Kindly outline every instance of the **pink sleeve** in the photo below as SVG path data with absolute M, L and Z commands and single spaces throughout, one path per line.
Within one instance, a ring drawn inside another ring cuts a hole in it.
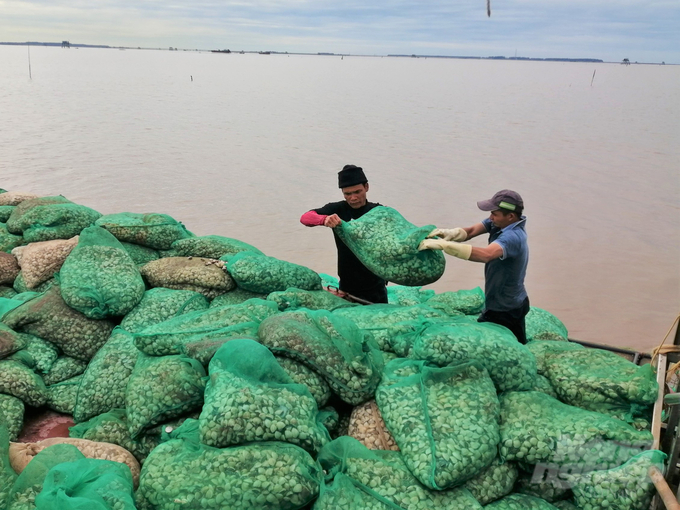
M 314 211 L 310 210 L 301 216 L 300 221 L 303 225 L 308 226 L 322 226 L 327 216 L 325 215 L 320 215 Z

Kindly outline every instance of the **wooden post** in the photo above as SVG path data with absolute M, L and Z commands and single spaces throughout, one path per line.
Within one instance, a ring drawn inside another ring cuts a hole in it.
M 658 492 L 667 510 L 680 510 L 680 505 L 670 489 L 662 473 L 655 465 L 649 468 L 648 473 Z

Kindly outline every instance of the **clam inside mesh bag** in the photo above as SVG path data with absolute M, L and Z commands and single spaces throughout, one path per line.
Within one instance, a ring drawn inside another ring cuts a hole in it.
M 167 255 L 173 257 L 201 257 L 218 259 L 226 255 L 232 255 L 244 251 L 249 251 L 260 254 L 263 254 L 259 249 L 247 243 L 236 239 L 215 235 L 209 235 L 205 236 L 199 236 L 178 240 L 173 243 Z
M 533 353 L 537 363 L 537 373 L 545 376 L 547 372 L 547 364 L 552 357 L 566 351 L 581 350 L 585 350 L 585 347 L 575 342 L 563 341 L 555 341 L 550 340 L 546 341 L 531 341 L 526 344 L 526 347 Z
M 76 402 L 79 387 L 82 379 L 82 375 L 77 376 L 47 387 L 47 399 L 46 403 L 47 407 L 60 413 L 72 415 Z
M 16 352 L 23 349 L 27 346 L 27 342 L 28 336 L 20 333 L 16 333 L 15 331 L 1 323 L 0 324 L 0 359 L 7 357 Z M 22 302 L 16 302 L 17 307 Z M 2 303 L 0 303 L 0 307 L 2 307 Z
M 23 401 L 13 396 L 0 393 L 0 424 L 6 425 L 10 440 L 15 441 L 23 426 L 23 422 L 25 407 Z M 1 503 L 0 508 L 2 508 Z
M 350 420 L 347 432 L 347 436 L 351 437 L 357 440 L 366 447 L 373 450 L 389 450 L 398 451 L 398 447 L 393 437 L 387 429 L 383 420 L 379 409 L 374 399 L 354 408 L 350 416 Z
M 266 318 L 279 313 L 277 305 L 273 302 L 259 299 L 252 299 L 238 305 L 230 305 L 206 309 L 184 314 L 150 326 L 134 334 L 137 348 L 150 355 L 166 355 L 179 353 L 183 344 L 205 340 L 215 340 L 225 338 L 250 331 L 249 323 L 260 323 Z
M 132 437 L 136 439 L 145 429 L 202 407 L 206 380 L 205 369 L 195 360 L 179 355 L 158 357 L 148 356 L 140 353 L 126 388 L 125 403 L 129 430 Z
M 430 289 L 423 289 L 419 286 L 412 287 L 399 285 L 388 285 L 387 287 L 388 303 L 401 306 L 410 306 L 423 303 L 435 295 L 435 291 Z
M 61 204 L 72 204 L 72 202 L 60 194 L 59 196 L 32 197 L 23 200 L 15 205 L 17 205 L 7 221 L 7 227 L 9 231 L 14 234 L 21 234 L 23 228 L 22 223 L 23 216 L 35 207 L 46 205 Z
M 206 298 L 211 299 L 235 288 L 236 284 L 229 274 L 224 269 L 225 263 L 221 260 L 190 257 L 169 257 L 152 261 L 142 267 L 140 271 L 150 286 L 193 291 L 203 294 Z
M 530 311 L 525 318 L 526 328 L 526 334 L 527 340 L 568 340 L 568 333 L 567 329 L 559 319 L 548 311 L 535 307 L 530 307 Z
M 14 235 L 8 231 L 5 223 L 0 223 L 0 252 L 4 252 L 9 253 L 13 249 L 25 243 L 22 236 L 18 235 Z
M 499 392 L 515 390 L 528 390 L 534 386 L 537 372 L 535 358 L 527 347 L 519 343 L 513 333 L 505 327 L 490 323 L 479 323 L 473 320 L 452 318 L 445 323 L 436 323 L 426 326 L 414 333 L 411 356 L 416 359 L 425 360 L 440 366 L 445 366 L 451 363 L 475 360 L 487 369 Z
M 296 510 L 304 507 L 316 498 L 323 475 L 319 466 L 306 451 L 294 445 L 280 442 L 262 442 L 222 449 L 199 444 L 196 420 L 187 420 L 182 426 L 170 434 L 171 439 L 154 449 L 144 463 L 136 496 L 137 510 L 177 508 L 203 510 L 208 508 L 238 510 Z
M 519 474 L 518 468 L 516 464 L 511 462 L 502 462 L 499 457 L 496 457 L 490 466 L 480 473 L 465 483 L 464 487 L 468 489 L 479 503 L 486 505 L 511 493 Z
M 309 390 L 316 401 L 319 409 L 326 405 L 331 396 L 331 390 L 329 386 L 319 374 L 302 363 L 290 358 L 280 356 L 276 357 L 278 364 L 282 367 L 295 383 L 305 385 Z
M 16 278 L 20 270 L 19 266 L 15 257 L 8 253 L 0 252 L 0 285 L 12 284 Z
M 207 298 L 200 293 L 188 290 L 177 290 L 159 287 L 147 290 L 137 306 L 127 314 L 121 322 L 120 326 L 131 333 L 136 333 L 149 326 L 160 323 L 173 317 L 194 311 L 207 309 L 209 305 Z
M 48 373 L 53 365 L 59 357 L 59 350 L 56 346 L 49 342 L 33 335 L 22 334 L 26 339 L 27 344 L 25 348 L 12 355 L 7 359 L 14 359 L 33 369 L 36 373 L 43 374 Z
M 10 437 L 7 428 L 0 418 L 0 508 L 5 509 L 7 500 L 12 487 L 17 478 L 17 474 L 12 468 L 9 459 L 9 455 Z
M 120 241 L 136 244 L 159 250 L 169 250 L 173 242 L 192 236 L 181 223 L 167 215 L 153 213 L 145 214 L 128 212 L 106 215 L 97 220 L 95 224 L 109 231 Z
M 355 405 L 370 399 L 373 395 L 382 375 L 383 362 L 381 354 L 370 335 L 360 331 L 354 323 L 323 310 L 314 311 L 302 309 L 297 311 L 285 312 L 265 319 L 260 325 L 258 333 L 259 340 L 277 355 L 293 358 L 303 363 L 321 375 L 337 395 L 347 403 Z
M 474 315 L 482 312 L 485 302 L 485 297 L 484 293 L 480 287 L 469 290 L 450 291 L 435 295 L 426 301 L 427 306 L 440 310 L 450 315 L 456 315 L 461 313 L 467 315 Z
M 314 310 L 322 309 L 331 311 L 335 309 L 362 306 L 358 304 L 350 302 L 325 290 L 310 291 L 294 288 L 290 288 L 284 291 L 271 292 L 266 299 L 277 303 L 281 311 L 303 308 Z
M 297 445 L 312 453 L 316 453 L 330 438 L 327 431 L 320 422 L 319 412 L 315 401 L 306 386 L 295 383 L 281 367 L 272 353 L 264 346 L 252 340 L 237 339 L 227 343 L 219 349 L 210 362 L 209 377 L 205 393 L 205 401 L 199 420 L 200 439 L 202 443 L 210 446 L 223 447 L 257 441 L 282 441 Z
M 496 390 L 486 370 L 474 361 L 440 368 L 423 361 L 396 358 L 387 365 L 383 379 L 376 393 L 376 400 L 388 429 L 394 437 L 401 451 L 405 462 L 416 478 L 428 488 L 440 490 L 460 485 L 488 467 L 496 457 L 499 438 L 499 405 Z
M 236 339 L 248 339 L 257 341 L 257 330 L 260 324 L 256 322 L 248 322 L 221 329 L 219 334 L 212 338 L 200 338 L 200 336 L 195 340 L 190 340 L 180 345 L 179 349 L 181 353 L 200 362 L 207 370 L 210 361 L 217 351 L 226 343 Z
M 16 256 L 21 268 L 24 281 L 27 288 L 32 289 L 52 278 L 60 269 L 68 256 L 73 249 L 78 243 L 79 238 L 77 236 L 66 240 L 56 240 L 34 243 L 13 249 L 12 253 Z
M 367 499 L 367 505 L 371 505 L 370 498 L 385 505 L 385 508 L 417 510 L 421 509 L 470 510 L 483 508 L 466 488 L 458 488 L 445 491 L 434 491 L 426 488 L 412 475 L 398 452 L 369 450 L 353 438 L 343 436 L 326 445 L 320 453 L 318 459 L 326 474 L 327 480 L 342 474 L 347 476 L 354 487 L 362 493 L 361 499 Z M 350 507 L 335 501 L 337 508 L 365 508 L 365 506 Z M 322 496 L 320 500 L 321 508 L 330 508 Z
M 247 291 L 243 289 L 236 288 L 224 294 L 219 295 L 210 302 L 210 308 L 217 307 L 240 304 L 251 299 L 257 298 L 258 299 L 266 299 L 268 295 L 265 294 Z
M 580 510 L 598 510 L 604 508 L 612 510 L 647 510 L 655 493 L 654 485 L 648 474 L 649 469 L 653 466 L 663 472 L 666 455 L 662 452 L 657 450 L 650 450 L 641 453 L 631 459 L 623 465 L 615 469 L 571 475 L 567 477 L 571 484 L 574 495 L 574 501 Z
M 534 496 L 522 494 L 512 494 L 486 506 L 484 508 L 491 510 L 557 510 L 554 506 L 548 502 L 540 498 Z
M 60 239 L 69 239 L 77 235 L 84 229 L 91 225 L 102 215 L 87 207 L 73 203 L 58 203 L 43 205 L 37 204 L 24 212 L 16 222 L 15 217 L 22 207 L 17 207 L 8 220 L 8 225 L 15 225 L 17 229 L 21 231 L 24 241 L 29 243 Z
M 292 287 L 304 290 L 321 290 L 321 277 L 310 268 L 275 258 L 262 255 L 252 252 L 246 251 L 233 255 L 228 255 L 220 259 L 227 262 L 227 270 L 236 282 L 238 287 L 253 292 L 267 294 L 278 291 L 283 291 Z
M 0 360 L 0 393 L 11 395 L 34 407 L 40 407 L 46 403 L 47 393 L 45 385 L 42 378 L 25 365 L 15 360 Z
M 443 274 L 445 267 L 445 259 L 442 252 L 430 250 L 418 251 L 418 246 L 435 227 L 431 225 L 417 227 L 409 222 L 396 210 L 388 207 L 376 207 L 357 219 L 343 223 L 334 229 L 338 236 L 367 268 L 383 279 L 400 285 L 413 286 L 426 285 L 437 281 Z
M 531 465 L 540 464 L 562 472 L 612 468 L 622 464 L 652 443 L 652 434 L 647 431 L 638 431 L 624 422 L 602 414 L 567 405 L 541 392 L 533 391 L 504 393 L 500 397 L 501 406 L 500 453 L 504 460 L 521 461 Z
M 83 230 L 79 237 L 78 245 L 73 249 L 64 262 L 59 274 L 62 297 L 69 306 L 81 312 L 89 318 L 100 319 L 110 316 L 123 316 L 133 309 L 141 300 L 145 291 L 145 284 L 135 263 L 117 239 L 107 231 L 99 227 L 93 226 Z
M 139 353 L 134 344 L 134 337 L 122 328 L 116 327 L 109 339 L 90 362 L 83 375 L 73 411 L 74 421 L 81 422 L 98 415 L 125 406 L 125 395 L 128 381 L 134 369 Z
M 89 361 L 109 337 L 115 325 L 109 321 L 90 319 L 83 314 L 69 307 L 62 299 L 59 286 L 52 286 L 50 289 L 4 315 L 2 321 L 14 330 L 34 335 L 44 339 L 59 347 L 67 355 L 82 360 Z

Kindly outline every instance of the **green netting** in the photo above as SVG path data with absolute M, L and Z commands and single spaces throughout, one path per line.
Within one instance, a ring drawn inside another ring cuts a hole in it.
M 24 279 L 23 273 L 21 270 L 18 275 L 13 284 L 13 287 L 16 292 L 20 294 L 22 293 L 26 293 L 31 291 L 39 293 L 45 292 L 47 290 L 56 283 L 56 279 L 54 277 L 50 278 L 34 287 L 29 289 Z
M 9 232 L 7 228 L 5 223 L 0 223 L 0 252 L 4 252 L 9 253 L 14 247 L 21 246 L 24 242 L 23 237 L 19 235 L 15 235 Z
M 55 361 L 50 369 L 43 377 L 46 385 L 54 385 L 72 378 L 84 373 L 88 365 L 86 361 L 67 356 L 59 356 Z
M 11 356 L 9 358 L 21 362 L 38 373 L 43 374 L 47 374 L 60 355 L 58 348 L 51 343 L 36 336 L 25 334 L 27 346 L 22 350 Z
M 357 325 L 360 329 L 368 331 L 372 334 L 380 349 L 384 351 L 391 351 L 395 348 L 394 341 L 401 333 L 411 332 L 418 328 L 422 322 L 432 318 L 449 318 L 442 312 L 431 308 L 425 305 L 418 305 L 405 307 L 387 304 L 375 304 L 365 306 L 355 307 L 348 309 L 341 309 L 334 311 L 334 315 L 349 319 Z M 397 350 L 400 355 L 405 356 L 405 352 Z
M 387 365 L 383 379 L 376 393 L 376 400 L 386 425 L 396 441 L 407 465 L 416 478 L 427 487 L 439 490 L 456 486 L 477 475 L 490 465 L 497 454 L 499 405 L 494 386 L 486 370 L 476 363 L 472 362 L 441 368 L 430 365 L 424 361 L 397 359 Z
M 49 290 L 6 314 L 1 320 L 14 330 L 34 335 L 49 341 L 59 347 L 66 355 L 88 361 L 96 352 L 107 340 L 114 326 L 111 322 L 104 320 L 94 320 L 71 308 L 65 303 L 60 294 L 59 286 L 52 286 Z
M 234 255 L 240 252 L 249 251 L 263 255 L 259 249 L 247 243 L 236 239 L 215 235 L 207 235 L 178 240 L 173 243 L 169 251 L 165 256 L 172 257 L 202 257 L 215 259 L 219 259 L 226 255 Z
M 411 357 L 441 366 L 472 360 L 478 361 L 487 370 L 499 392 L 515 390 L 528 390 L 534 386 L 536 374 L 536 361 L 531 351 L 517 341 L 513 333 L 506 328 L 490 322 L 480 323 L 466 319 L 451 318 L 448 322 L 427 325 L 413 334 Z
M 500 455 L 505 460 L 521 461 L 530 464 L 545 464 L 555 469 L 574 469 L 578 471 L 613 468 L 625 462 L 652 442 L 652 434 L 647 431 L 638 431 L 626 423 L 608 416 L 567 405 L 541 392 L 528 391 L 524 392 L 509 392 L 500 396 L 501 408 L 501 434 Z
M 15 442 L 23 426 L 23 422 L 25 407 L 23 401 L 11 395 L 0 394 L 0 429 L 4 424 L 7 428 L 8 435 L 10 440 Z M 2 472 L 2 460 L 0 460 L 0 473 Z M 2 448 L 0 445 L 0 455 L 2 455 Z M 2 508 L 1 498 L 0 496 L 0 508 Z M 2 442 L 2 438 L 0 438 L 0 443 Z M 3 476 L 0 474 L 0 479 Z
M 558 400 L 558 396 L 549 380 L 543 375 L 537 374 L 536 379 L 534 386 L 529 390 L 534 391 L 539 391 L 544 393 Z
M 339 281 L 337 277 L 323 273 L 318 273 L 322 280 L 322 285 L 324 288 L 328 287 L 332 287 L 338 289 L 339 289 Z
M 160 258 L 160 253 L 156 250 L 143 246 L 131 243 L 121 242 L 121 244 L 136 265 L 140 266 Z
M 210 375 L 205 394 L 205 401 L 199 420 L 201 442 L 209 446 L 224 447 L 250 442 L 279 441 L 295 444 L 312 453 L 317 453 L 330 439 L 327 431 L 319 421 L 319 412 L 315 401 L 306 386 L 295 383 L 280 366 L 272 353 L 262 345 L 249 339 L 235 339 L 220 348 L 210 362 Z
M 136 333 L 147 327 L 164 321 L 176 316 L 195 311 L 208 309 L 209 301 L 200 293 L 188 290 L 177 290 L 165 288 L 154 288 L 145 292 L 141 301 L 123 319 L 120 326 L 131 333 Z
M 138 437 L 144 430 L 202 407 L 206 380 L 205 370 L 197 361 L 180 355 L 157 357 L 148 356 L 140 353 L 127 385 L 125 401 L 129 431 L 133 438 Z
M 278 291 L 283 291 L 292 287 L 305 290 L 321 290 L 321 279 L 318 274 L 309 268 L 279 259 L 245 251 L 234 255 L 229 255 L 222 258 L 227 264 L 227 270 L 236 282 L 238 287 L 253 292 L 267 294 Z
M 320 453 L 318 459 L 322 467 L 327 474 L 327 479 L 343 474 L 347 476 L 357 489 L 391 509 L 406 509 L 413 510 L 424 509 L 469 510 L 482 508 L 468 490 L 461 488 L 444 491 L 434 491 L 422 486 L 416 478 L 412 475 L 399 452 L 378 450 L 370 450 L 354 438 L 343 436 L 326 445 Z M 325 505 L 321 496 L 322 508 L 330 508 Z
M 456 315 L 460 314 L 473 315 L 478 314 L 483 310 L 485 302 L 485 296 L 483 290 L 479 287 L 469 290 L 450 291 L 435 295 L 426 301 L 427 306 L 440 310 L 450 315 Z
M 295 510 L 303 508 L 317 496 L 323 476 L 319 466 L 306 451 L 294 445 L 276 442 L 257 443 L 224 449 L 219 449 L 202 445 L 195 438 L 170 439 L 154 449 L 144 463 L 136 496 L 138 509 L 175 510 L 179 501 L 183 510 L 203 510 L 208 508 L 238 510 Z M 182 429 L 190 424 L 188 420 L 176 433 L 182 438 Z
M 60 239 L 69 239 L 78 234 L 84 229 L 93 224 L 102 214 L 84 206 L 72 203 L 60 203 L 62 204 L 39 205 L 30 209 L 23 214 L 16 225 L 22 232 L 24 242 L 28 243 Z M 16 213 L 16 209 L 8 221 L 8 225 L 10 225 Z
M 232 340 L 245 338 L 257 341 L 257 331 L 259 326 L 259 322 L 247 322 L 226 328 L 222 328 L 216 338 L 203 339 L 199 338 L 194 341 L 188 341 L 180 345 L 179 349 L 181 353 L 200 362 L 203 366 L 207 368 L 211 359 L 217 351 L 226 343 Z
M 309 291 L 293 288 L 282 291 L 272 292 L 267 296 L 267 300 L 275 302 L 281 311 L 303 308 L 314 310 L 322 309 L 331 311 L 336 309 L 343 308 L 361 306 L 355 303 L 352 303 L 325 290 Z
M 323 310 L 314 311 L 302 309 L 297 311 L 285 312 L 266 319 L 261 323 L 258 333 L 259 340 L 276 354 L 295 359 L 305 364 L 323 377 L 335 393 L 344 401 L 354 405 L 362 403 L 372 397 L 381 377 L 383 365 L 382 357 L 370 334 L 360 331 L 353 322 Z
M 559 501 L 552 503 L 554 507 L 558 509 L 559 510 L 580 510 L 578 507 L 571 502 L 566 500 L 562 500 L 564 501 Z
M 651 363 L 641 367 L 612 352 L 596 349 L 567 351 L 550 357 L 545 364 L 546 375 L 560 400 L 571 405 L 608 414 L 632 422 L 636 416 L 650 410 L 657 399 L 659 387 Z
M 90 318 L 100 319 L 110 316 L 123 316 L 133 309 L 141 300 L 145 291 L 145 284 L 133 260 L 115 237 L 100 227 L 93 226 L 83 230 L 79 237 L 78 245 L 73 249 L 64 262 L 60 271 L 61 295 L 67 304 Z
M 128 467 L 121 463 L 108 460 L 94 459 L 83 459 L 71 462 L 65 462 L 53 467 L 47 474 L 45 478 L 42 491 L 35 499 L 35 510 L 135 510 L 133 484 L 132 476 Z
M 42 490 L 48 474 L 53 467 L 63 463 L 84 459 L 84 455 L 74 446 L 69 444 L 58 444 L 48 447 L 39 452 L 27 465 L 13 484 L 9 494 L 6 510 L 32 510 L 36 508 L 35 504 L 36 498 Z
M 14 255 L 8 253 L 0 252 L 0 284 L 5 285 L 13 282 L 18 274 L 20 270 L 17 260 Z
M 32 209 L 41 206 L 59 204 L 73 204 L 71 201 L 60 195 L 58 196 L 54 196 L 38 197 L 24 200 L 19 203 L 8 219 L 7 222 L 7 229 L 14 234 L 21 234 L 23 227 L 23 217 Z
M 586 348 L 579 344 L 567 341 L 529 341 L 526 346 L 535 356 L 537 364 L 537 372 L 545 376 L 547 368 L 547 364 L 552 357 L 566 351 L 584 350 Z
M 84 373 L 73 412 L 74 422 L 81 422 L 98 415 L 125 406 L 125 394 L 128 381 L 136 363 L 139 352 L 134 345 L 133 336 L 123 329 L 118 327 L 113 332 L 110 338 L 91 360 Z
M 533 496 L 522 494 L 512 494 L 483 508 L 493 510 L 555 510 L 554 506 L 546 501 Z
M 148 327 L 139 332 L 134 334 L 137 348 L 150 355 L 166 355 L 179 353 L 181 345 L 204 340 L 213 340 L 227 338 L 235 334 L 242 334 L 252 329 L 244 323 L 259 323 L 269 316 L 279 313 L 276 303 L 259 299 L 251 299 L 239 305 L 230 305 L 222 307 L 210 308 L 181 315 Z M 236 325 L 244 325 L 239 331 Z
M 26 246 L 20 247 L 13 250 L 13 254 L 17 259 L 21 267 L 21 284 L 32 290 L 36 290 L 43 286 L 44 283 L 55 277 L 55 274 L 59 272 L 65 260 L 73 249 L 78 243 L 79 237 L 75 235 L 72 239 L 47 241 L 38 243 L 32 243 Z M 14 282 L 19 286 L 20 282 Z
M 9 218 L 14 210 L 16 206 L 6 205 L 2 205 L 4 206 L 0 206 L 0 223 L 6 223 Z
M 648 475 L 649 468 L 655 465 L 663 474 L 665 455 L 662 451 L 650 450 L 636 456 L 618 468 L 605 471 L 597 471 L 585 474 L 568 476 L 568 479 L 574 484 L 572 488 L 576 505 L 580 510 L 599 510 L 605 508 L 609 510 L 647 510 L 655 493 L 654 485 Z
M 47 399 L 46 403 L 47 407 L 60 413 L 68 414 L 72 415 L 75 405 L 79 387 L 83 376 L 81 375 L 47 387 Z
M 17 295 L 17 292 L 10 286 L 0 286 L 0 297 L 10 299 Z
M 178 240 L 187 238 L 192 236 L 181 223 L 164 214 L 117 213 L 103 216 L 97 220 L 95 224 L 109 231 L 121 242 L 127 242 L 144 246 L 158 250 L 167 250 L 171 248 L 172 243 Z
M 567 483 L 559 479 L 555 479 L 546 474 L 543 469 L 535 469 L 530 473 L 524 472 L 520 475 L 515 488 L 515 492 L 529 495 L 537 497 L 551 503 L 568 498 L 571 492 Z
M 17 476 L 11 466 L 9 459 L 9 443 L 12 438 L 1 418 L 0 419 L 0 508 L 4 510 L 12 487 L 16 480 Z
M 237 288 L 233 290 L 215 297 L 210 303 L 210 308 L 231 305 L 241 304 L 244 302 L 255 298 L 262 299 L 266 299 L 268 295 L 260 293 L 252 292 L 242 289 Z
M 235 288 L 236 284 L 232 278 L 224 269 L 225 262 L 215 259 L 210 259 L 186 257 L 170 257 L 153 261 L 143 266 L 140 270 L 145 279 L 151 287 L 161 287 L 182 290 L 188 290 L 200 293 L 208 299 L 212 299 Z
M 568 331 L 562 322 L 556 317 L 545 310 L 535 307 L 530 307 L 530 312 L 525 316 L 526 336 L 528 341 L 535 340 L 568 340 Z
M 382 502 L 372 495 L 358 487 L 355 481 L 342 473 L 338 473 L 330 484 L 322 483 L 320 495 L 313 507 L 314 510 L 353 510 L 357 509 L 368 510 L 391 510 L 395 507 Z
M 27 335 L 17 333 L 10 328 L 1 323 L 0 324 L 0 359 L 5 358 L 18 351 L 27 347 Z M 21 304 L 21 301 L 2 298 L 0 298 L 0 318 L 8 311 L 5 302 L 11 302 L 11 306 L 10 310 Z
M 286 372 L 295 383 L 305 385 L 309 390 L 316 401 L 319 409 L 326 405 L 331 396 L 331 391 L 330 387 L 322 377 L 314 371 L 302 363 L 282 356 L 276 357 L 278 363 Z
M 328 406 L 320 409 L 320 413 L 323 424 L 329 432 L 329 433 L 333 434 L 337 429 L 339 425 L 340 417 L 339 413 L 332 406 Z
M 480 504 L 484 505 L 510 494 L 519 475 L 519 471 L 515 463 L 509 462 L 502 462 L 497 456 L 490 466 L 476 476 L 465 482 L 464 487 L 468 489 L 475 498 Z
M 42 378 L 25 365 L 15 360 L 0 360 L 0 393 L 11 395 L 34 407 L 38 407 L 45 404 L 47 398 L 45 385 Z
M 391 304 L 401 306 L 411 306 L 423 303 L 435 295 L 435 291 L 431 289 L 427 289 L 423 290 L 420 286 L 413 287 L 398 285 L 389 285 L 387 287 L 388 303 Z
M 418 251 L 419 245 L 435 227 L 431 225 L 417 227 L 409 222 L 396 210 L 388 207 L 375 207 L 360 218 L 347 222 L 342 222 L 335 230 L 338 236 L 367 268 L 386 281 L 408 286 L 421 286 L 436 282 L 442 275 L 445 268 L 445 259 L 442 252 L 431 250 Z

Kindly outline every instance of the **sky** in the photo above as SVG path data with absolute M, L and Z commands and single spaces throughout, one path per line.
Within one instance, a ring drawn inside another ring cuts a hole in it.
M 315 53 L 320 52 L 371 55 L 405 54 L 461 56 L 498 56 L 578 58 L 594 58 L 615 62 L 627 58 L 632 62 L 680 63 L 680 0 L 491 0 L 491 16 L 487 17 L 485 0 L 412 1 L 400 0 L 180 0 L 0 0 L 0 42 L 56 42 L 67 40 L 74 43 L 147 48 L 218 49 Z

